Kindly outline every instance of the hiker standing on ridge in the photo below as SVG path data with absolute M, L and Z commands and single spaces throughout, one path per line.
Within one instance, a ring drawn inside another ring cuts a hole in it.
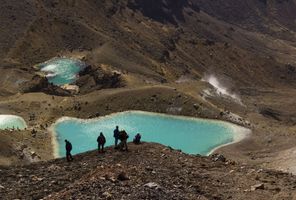
M 71 154 L 72 146 L 72 144 L 67 140 L 65 140 L 65 142 L 66 146 L 65 144 L 66 152 L 66 158 L 68 162 L 73 161 L 73 158 Z
M 119 131 L 119 127 L 117 125 L 116 128 L 114 131 L 114 135 L 113 135 L 115 139 L 115 149 L 119 148 L 118 147 Z
M 120 147 L 119 149 L 122 151 L 128 151 L 127 140 L 129 136 L 128 135 L 125 130 L 123 130 L 119 132 L 119 137 L 120 141 L 121 141 L 119 145 Z
M 141 134 L 139 133 L 138 132 L 134 138 L 133 143 L 138 145 L 139 144 L 141 143 Z
M 104 150 L 104 146 L 106 142 L 106 139 L 102 132 L 101 132 L 97 139 L 98 145 L 98 150 L 99 154 L 101 151 L 103 154 Z M 102 146 L 102 150 L 101 148 Z

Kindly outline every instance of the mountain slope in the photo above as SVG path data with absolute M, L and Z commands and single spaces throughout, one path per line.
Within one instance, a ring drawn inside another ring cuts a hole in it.
M 218 1 L 194 0 L 194 2 L 210 15 L 218 18 L 231 24 L 237 25 L 245 29 L 269 34 L 283 39 L 295 41 L 295 23 L 296 15 L 295 11 L 296 7 L 296 0 L 251 0 L 245 1 L 241 0 L 233 1 L 234 0 Z
M 0 89 L 0 113 L 20 115 L 28 122 L 29 128 L 25 131 L 1 131 L 0 163 L 9 164 L 31 162 L 31 149 L 43 160 L 52 159 L 51 132 L 44 127 L 49 125 L 62 116 L 68 116 L 80 118 L 92 118 L 126 110 L 142 110 L 161 113 L 225 120 L 246 125 L 253 130 L 251 137 L 239 143 L 218 150 L 234 160 L 259 166 L 296 173 L 294 157 L 296 137 L 296 109 L 295 105 L 296 85 L 296 55 L 294 25 L 295 0 L 181 0 L 177 2 L 173 0 L 26 0 L 2 0 L 0 7 L 0 24 L 4 27 L 0 34 Z M 266 172 L 262 179 L 253 176 L 251 168 L 237 165 L 234 170 L 248 170 L 234 176 L 233 180 L 230 172 L 225 174 L 229 167 L 212 165 L 208 158 L 203 159 L 195 158 L 208 167 L 203 171 L 204 166 L 196 164 L 201 168 L 193 168 L 202 174 L 198 179 L 206 187 L 194 193 L 202 198 L 215 199 L 232 197 L 239 199 L 248 196 L 264 199 L 277 198 L 292 199 L 293 177 L 277 172 Z M 28 184 L 40 179 L 33 176 L 29 179 L 18 179 L 13 174 L 25 175 L 24 170 L 28 170 L 32 176 L 37 169 L 39 176 L 50 177 L 46 162 L 12 169 L 1 169 L 8 181 L 3 181 L 5 194 L 7 198 L 21 195 L 22 191 L 39 197 L 49 195 L 54 191 L 57 198 L 82 192 L 77 184 L 82 183 L 88 188 L 93 189 L 80 175 L 90 172 L 98 163 L 91 163 L 92 157 L 85 153 L 79 159 L 84 159 L 93 166 L 77 176 L 73 172 L 84 164 L 82 163 L 64 166 L 64 162 L 60 160 L 48 162 L 61 167 L 61 173 L 54 174 L 56 182 L 43 184 L 58 186 L 49 190 L 42 184 L 37 184 L 31 189 Z M 65 94 L 56 87 L 50 87 L 46 79 L 39 75 L 36 65 L 49 59 L 62 56 L 78 58 L 84 61 L 88 66 L 76 83 L 80 88 L 80 93 L 76 95 Z M 258 182 L 267 185 L 268 190 L 258 191 L 249 194 L 249 187 Z M 170 183 L 166 198 L 174 197 L 171 191 L 176 187 Z M 68 170 L 73 179 L 64 178 L 58 179 Z M 221 94 L 221 89 L 236 97 L 236 99 Z M 180 166 L 171 169 L 168 163 L 164 163 L 168 170 L 182 170 Z M 18 187 L 15 191 L 9 186 L 17 180 Z M 214 176 L 218 174 L 223 181 L 222 185 Z M 169 175 L 175 177 L 174 174 L 164 172 L 161 177 Z M 177 193 L 179 198 L 192 197 Z M 187 182 L 194 182 L 195 177 L 191 176 Z M 206 178 L 210 176 L 210 183 L 203 183 Z M 33 130 L 38 132 L 37 137 L 32 134 Z M 24 144 L 27 154 L 24 160 Z M 211 83 L 208 77 L 212 77 L 215 81 Z M 144 163 L 154 160 L 149 157 Z M 252 182 L 246 179 L 251 174 Z M 236 180 L 241 187 L 236 189 Z M 70 186 L 69 193 L 64 188 Z M 116 156 L 113 165 L 118 161 Z M 29 89 L 23 90 L 27 84 Z M 114 158 L 108 154 L 109 160 Z M 193 158 L 185 155 L 185 159 Z M 98 171 L 92 173 L 101 175 Z M 150 153 L 144 149 L 143 153 Z
M 7 28 L 0 36 L 1 45 L 5 46 L 0 53 L 2 66 L 27 68 L 31 72 L 34 65 L 60 55 L 85 57 L 88 63 L 94 65 L 101 63 L 110 65 L 115 69 L 147 76 L 159 82 L 169 82 L 177 80 L 182 75 L 191 74 L 200 79 L 205 73 L 211 73 L 215 72 L 220 76 L 227 78 L 236 84 L 243 86 L 277 87 L 295 85 L 295 50 L 294 46 L 295 36 L 291 25 L 294 15 L 283 19 L 279 13 L 284 12 L 292 13 L 288 8 L 293 9 L 294 2 L 284 3 L 276 3 L 256 1 L 234 1 L 227 1 L 223 3 L 219 1 L 183 0 L 176 4 L 173 0 L 151 1 L 140 0 L 110 1 L 97 1 L 91 0 L 75 1 L 71 0 L 63 1 L 55 1 L 27 1 L 24 5 L 14 1 L 5 1 L 1 7 L 2 11 L 1 22 Z M 288 31 L 274 31 L 272 27 L 285 27 Z M 278 14 L 266 12 L 267 7 Z M 16 21 L 22 26 L 16 26 L 12 21 Z

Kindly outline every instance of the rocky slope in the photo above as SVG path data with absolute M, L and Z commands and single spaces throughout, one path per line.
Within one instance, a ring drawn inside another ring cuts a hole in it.
M 274 171 L 266 170 L 238 163 L 228 160 L 224 160 L 223 156 L 204 157 L 187 155 L 181 152 L 156 144 L 145 143 L 139 146 L 131 145 L 129 152 L 119 152 L 109 148 L 105 154 L 99 154 L 95 151 L 75 156 L 73 162 L 67 163 L 64 158 L 21 167 L 9 168 L 0 168 L 1 179 L 0 194 L 2 199 L 12 199 L 16 198 L 25 199 L 126 199 L 132 200 L 137 199 L 231 199 L 248 199 L 252 200 L 256 199 L 260 200 L 265 199 L 293 199 L 296 195 L 295 190 L 296 186 L 295 177 L 289 174 Z
M 296 30 L 294 25 L 296 17 L 295 11 L 296 7 L 296 2 L 293 0 L 253 0 L 243 1 L 244 0 L 231 1 L 233 0 L 219 1 L 193 0 L 201 9 L 209 14 L 229 23 L 234 24 L 243 28 L 247 30 L 255 31 L 268 34 L 286 40 L 290 40 L 295 41 L 295 32 Z
M 87 63 L 91 65 L 104 64 L 111 66 L 111 70 L 117 70 L 131 73 L 135 76 L 143 75 L 152 79 L 157 82 L 172 82 L 184 75 L 191 74 L 198 80 L 206 73 L 213 73 L 239 86 L 268 87 L 278 87 L 295 85 L 295 51 L 294 47 L 295 35 L 293 25 L 295 16 L 292 11 L 295 6 L 295 1 L 277 1 L 273 0 L 265 1 L 218 1 L 184 0 L 176 2 L 171 0 L 153 1 L 138 0 L 112 1 L 76 0 L 58 1 L 53 0 L 45 1 L 5 1 L 1 5 L 1 25 L 6 28 L 0 35 L 0 43 L 2 47 L 0 51 L 1 66 L 11 70 L 5 72 L 4 76 L 10 76 L 18 70 L 22 70 L 24 81 L 30 80 L 31 68 L 35 65 L 56 56 L 84 57 Z M 2 91 L 3 95 L 12 94 L 18 91 L 16 80 L 4 79 Z M 288 13 L 287 16 L 280 13 Z M 10 85 L 15 85 L 12 89 Z
M 0 164 L 12 166 L 0 168 L 0 198 L 9 199 L 15 198 L 34 199 L 40 198 L 57 199 L 80 198 L 108 199 L 183 199 L 293 199 L 295 187 L 295 177 L 289 174 L 264 169 L 271 168 L 295 173 L 296 112 L 295 101 L 296 90 L 295 14 L 295 0 L 211 0 L 123 0 L 2 0 L 0 7 L 0 24 L 3 29 L 0 33 L 0 113 L 21 115 L 28 122 L 29 128 L 25 131 L 0 131 Z M 236 122 L 243 119 L 250 122 L 244 124 L 252 128 L 253 135 L 247 140 L 218 150 L 236 162 L 214 162 L 210 158 L 186 155 L 155 144 L 132 146 L 130 153 L 113 152 L 110 148 L 104 156 L 91 152 L 76 156 L 74 162 L 69 164 L 62 160 L 52 160 L 51 134 L 46 128 L 61 116 L 84 118 L 92 118 L 126 110 L 139 110 L 207 118 L 214 118 Z M 72 96 L 61 89 L 49 85 L 46 79 L 36 76 L 37 72 L 34 66 L 51 58 L 61 56 L 80 58 L 89 66 L 76 83 L 80 88 L 80 94 Z M 204 80 L 212 74 L 223 88 L 241 99 L 240 103 L 224 95 Z M 18 163 L 31 163 L 33 157 L 43 162 L 25 166 L 14 166 Z M 116 179 L 122 171 L 130 180 L 122 181 Z M 38 134 L 32 134 L 33 128 Z

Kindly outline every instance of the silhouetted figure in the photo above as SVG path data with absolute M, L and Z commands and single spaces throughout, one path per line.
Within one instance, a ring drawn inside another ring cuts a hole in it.
M 34 137 L 35 139 L 37 132 L 33 127 L 33 130 L 31 131 L 32 137 Z
M 114 131 L 115 145 L 115 149 L 119 148 L 118 147 L 119 131 L 119 127 L 117 125 L 116 128 Z
M 123 151 L 126 150 L 124 151 L 128 151 L 127 140 L 129 136 L 128 135 L 125 130 L 123 130 L 119 132 L 119 140 L 121 141 L 119 145 L 120 147 L 119 149 Z
M 134 138 L 133 143 L 136 144 L 140 144 L 141 142 L 141 134 L 139 133 L 138 132 Z
M 68 162 L 72 161 L 73 159 L 72 154 L 71 156 L 72 144 L 67 140 L 65 140 L 65 142 L 66 146 L 65 144 L 66 152 L 66 157 Z
M 98 145 L 98 150 L 99 154 L 100 152 L 104 152 L 104 146 L 106 142 L 106 139 L 102 132 L 101 132 L 97 139 Z

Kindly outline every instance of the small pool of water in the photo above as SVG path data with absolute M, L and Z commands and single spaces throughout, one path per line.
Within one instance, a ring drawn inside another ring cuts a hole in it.
M 73 146 L 73 154 L 77 154 L 98 148 L 96 140 L 101 130 L 104 134 L 107 141 L 107 146 L 114 145 L 113 131 L 116 125 L 118 125 L 120 130 L 125 129 L 129 135 L 129 141 L 132 141 L 137 132 L 141 133 L 143 141 L 154 142 L 169 146 L 175 149 L 180 149 L 184 152 L 190 154 L 196 154 L 207 155 L 214 149 L 219 146 L 238 141 L 245 137 L 245 134 L 248 129 L 229 123 L 215 120 L 207 120 L 194 118 L 174 116 L 161 114 L 138 111 L 129 111 L 89 120 L 84 120 L 64 117 L 57 121 L 52 127 L 55 134 L 54 140 L 55 148 L 55 156 L 60 157 L 65 155 L 64 142 L 65 139 L 69 140 Z
M 14 115 L 0 115 L 0 128 L 1 130 L 10 129 L 21 129 L 21 130 L 26 128 L 27 126 L 25 120 L 21 117 Z
M 47 77 L 49 82 L 59 86 L 73 83 L 77 78 L 79 72 L 85 67 L 84 63 L 78 60 L 66 58 L 57 58 L 50 60 L 40 65 L 41 71 L 46 73 L 46 77 Z

